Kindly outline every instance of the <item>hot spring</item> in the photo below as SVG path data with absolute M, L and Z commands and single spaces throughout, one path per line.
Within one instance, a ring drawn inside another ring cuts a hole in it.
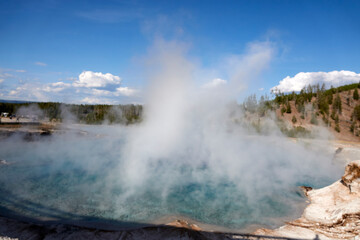
M 193 57 L 189 56 L 186 44 L 160 39 L 155 41 L 137 72 L 144 74 L 147 84 L 142 94 L 144 106 L 143 123 L 130 126 L 89 126 L 69 125 L 77 129 L 29 143 L 15 137 L 1 141 L 0 157 L 11 164 L 0 166 L 0 205 L 2 213 L 47 220 L 72 221 L 81 221 L 89 219 L 98 223 L 110 220 L 119 224 L 152 223 L 173 216 L 188 218 L 203 223 L 239 230 L 254 226 L 276 227 L 301 214 L 305 201 L 297 187 L 303 185 L 318 187 L 324 186 L 341 177 L 344 168 L 332 165 L 333 152 L 327 142 L 297 142 L 282 135 L 276 123 L 275 116 L 271 112 L 261 119 L 262 134 L 258 134 L 250 122 L 260 123 L 260 117 L 243 112 L 236 99 L 245 94 L 246 87 L 254 84 L 258 90 L 257 78 L 268 65 L 275 52 L 273 45 L 268 42 L 257 42 L 249 44 L 245 54 L 233 55 L 219 64 L 223 69 L 204 69 Z M 75 133 L 79 131 L 88 133 L 85 135 Z M 228 80 L 219 79 L 219 74 Z M 206 83 L 210 78 L 215 80 Z
M 160 151 L 159 155 L 144 150 L 148 146 L 138 145 L 130 145 L 136 149 L 129 149 L 128 138 L 140 133 L 138 127 L 94 126 L 78 126 L 86 135 L 71 133 L 56 135 L 28 143 L 16 137 L 1 141 L 0 157 L 10 164 L 0 166 L 0 211 L 2 215 L 12 214 L 35 219 L 71 222 L 91 220 L 99 223 L 111 220 L 121 225 L 136 223 L 153 223 L 170 216 L 185 217 L 202 223 L 214 225 L 233 230 L 241 230 L 253 225 L 259 226 L 275 227 L 281 225 L 283 221 L 299 216 L 303 210 L 305 200 L 297 187 L 303 185 L 318 187 L 326 185 L 339 178 L 341 174 L 331 163 L 331 154 L 324 153 L 324 149 L 311 149 L 305 144 L 295 143 L 288 139 L 280 137 L 241 135 L 230 132 L 225 133 L 226 139 L 222 143 L 210 138 L 213 142 L 194 145 L 195 141 L 190 135 L 188 141 L 170 152 Z

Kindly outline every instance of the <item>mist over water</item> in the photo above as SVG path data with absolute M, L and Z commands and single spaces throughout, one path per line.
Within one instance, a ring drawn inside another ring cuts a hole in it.
M 326 145 L 309 146 L 289 139 L 282 135 L 272 120 L 268 119 L 269 136 L 260 136 L 234 121 L 243 117 L 243 113 L 235 102 L 251 82 L 256 82 L 257 77 L 268 65 L 275 51 L 269 43 L 251 43 L 246 54 L 227 59 L 227 82 L 219 85 L 196 85 L 199 66 L 187 56 L 187 48 L 182 44 L 157 40 L 144 61 L 145 74 L 148 80 L 144 108 L 144 121 L 140 124 L 127 127 L 119 126 L 77 126 L 88 133 L 85 137 L 74 133 L 57 135 L 35 142 L 25 142 L 15 136 L 1 143 L 0 157 L 13 164 L 0 167 L 0 206 L 29 216 L 65 219 L 75 219 L 78 215 L 129 222 L 152 222 L 165 216 L 183 216 L 205 223 L 241 230 L 251 224 L 260 224 L 272 227 L 280 225 L 284 218 L 300 214 L 303 200 L 296 186 L 305 185 L 321 187 L 341 177 L 342 168 L 331 164 L 332 153 Z

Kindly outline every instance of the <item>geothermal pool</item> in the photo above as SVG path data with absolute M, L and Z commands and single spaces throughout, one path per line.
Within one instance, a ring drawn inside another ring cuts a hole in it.
M 341 167 L 331 165 L 331 153 L 320 149 L 312 149 L 304 144 L 296 143 L 284 137 L 271 137 L 249 136 L 227 133 L 225 138 L 218 136 L 221 142 L 210 142 L 189 138 L 173 149 L 163 149 L 160 145 L 155 153 L 151 141 L 146 146 L 142 141 L 134 140 L 133 128 L 109 127 L 80 127 L 86 134 L 71 133 L 55 135 L 27 143 L 17 136 L 1 141 L 0 158 L 6 160 L 9 164 L 0 166 L 0 215 L 15 215 L 43 220 L 72 221 L 112 222 L 121 225 L 136 223 L 153 223 L 171 216 L 179 216 L 203 223 L 222 227 L 232 230 L 242 230 L 254 225 L 258 226 L 275 227 L 282 225 L 283 221 L 298 217 L 304 208 L 305 200 L 297 186 L 305 185 L 315 187 L 322 187 L 338 179 L 342 172 Z

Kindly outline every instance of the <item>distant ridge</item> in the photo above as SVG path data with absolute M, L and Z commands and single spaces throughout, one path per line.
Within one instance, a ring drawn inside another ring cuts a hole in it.
M 0 103 L 36 103 L 34 101 L 30 101 L 16 100 L 4 100 L 0 99 Z

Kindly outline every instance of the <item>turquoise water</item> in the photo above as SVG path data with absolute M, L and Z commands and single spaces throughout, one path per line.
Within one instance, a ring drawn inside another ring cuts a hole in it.
M 231 176 L 227 173 L 221 174 L 221 169 L 213 169 L 210 162 L 202 161 L 197 164 L 192 164 L 188 161 L 181 162 L 178 155 L 171 159 L 158 159 L 147 164 L 147 173 L 143 180 L 134 184 L 126 178 L 127 167 L 123 148 L 124 138 L 63 136 L 32 142 L 14 142 L 10 141 L 2 142 L 0 152 L 0 158 L 7 160 L 11 164 L 0 166 L 0 213 L 9 212 L 32 218 L 49 219 L 64 221 L 91 218 L 96 221 L 142 222 L 149 223 L 165 216 L 179 215 L 201 222 L 236 229 L 243 229 L 252 224 L 274 227 L 281 225 L 283 221 L 300 215 L 305 201 L 298 188 L 303 183 L 316 187 L 331 183 L 338 176 L 324 174 L 314 178 L 311 173 L 291 174 L 292 165 L 276 161 L 268 166 L 273 166 L 277 164 L 276 169 L 284 168 L 282 172 L 290 171 L 290 181 L 286 181 L 275 173 L 267 174 L 263 171 L 255 172 L 249 177 L 248 172 L 239 169 L 239 173 Z

